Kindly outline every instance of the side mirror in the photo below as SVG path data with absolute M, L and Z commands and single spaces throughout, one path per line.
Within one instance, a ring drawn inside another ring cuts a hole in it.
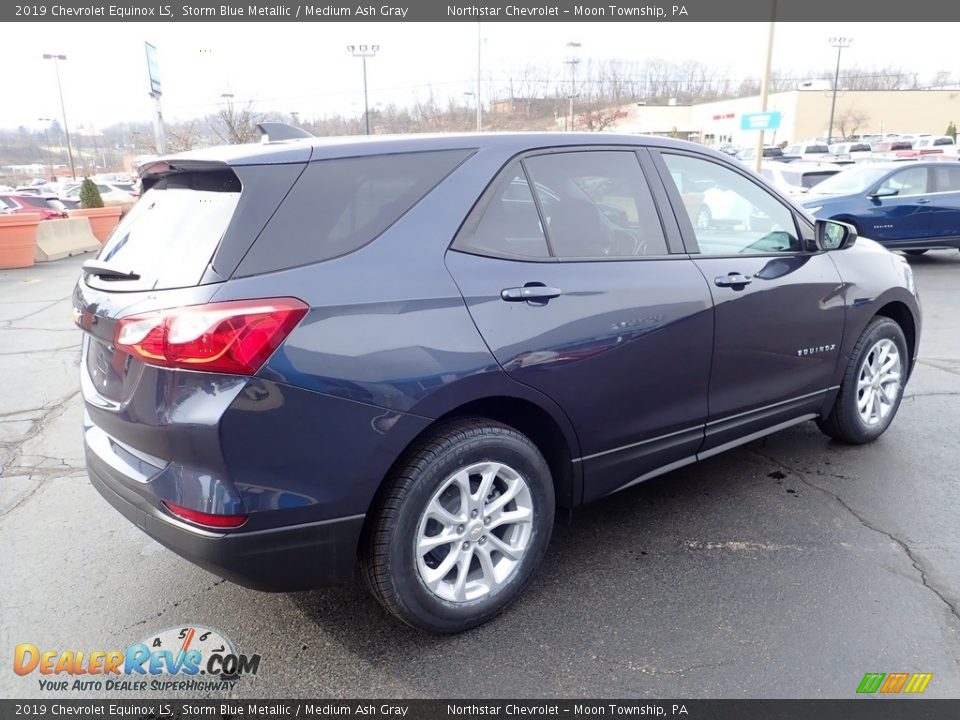
M 881 187 L 876 190 L 868 196 L 871 199 L 876 199 L 886 197 L 890 197 L 898 195 L 899 191 L 898 189 L 890 187 Z
M 841 250 L 853 245 L 858 236 L 856 229 L 850 224 L 837 221 L 822 219 L 817 219 L 815 225 L 815 235 L 817 247 L 821 250 L 828 251 Z

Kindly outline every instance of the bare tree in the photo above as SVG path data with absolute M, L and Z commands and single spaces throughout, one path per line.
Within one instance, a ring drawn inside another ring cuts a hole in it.
M 251 100 L 241 104 L 235 104 L 232 97 L 226 97 L 224 103 L 216 114 L 211 117 L 210 126 L 214 134 L 223 142 L 231 144 L 239 144 L 255 142 L 260 138 L 256 125 L 263 120 L 263 115 L 253 110 L 253 104 Z
M 584 129 L 594 132 L 599 132 L 611 126 L 628 115 L 626 111 L 620 108 L 601 108 L 581 113 L 578 117 L 577 128 Z
M 201 129 L 198 120 L 194 119 L 174 126 L 166 125 L 166 136 L 169 152 L 181 152 L 194 149 L 200 147 L 204 144 Z
M 834 128 L 839 131 L 839 137 L 846 138 L 854 134 L 869 121 L 869 116 L 864 112 L 853 107 L 849 107 L 840 112 L 836 113 L 834 120 Z

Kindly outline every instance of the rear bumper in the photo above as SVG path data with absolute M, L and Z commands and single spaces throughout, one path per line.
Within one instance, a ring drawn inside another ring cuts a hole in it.
M 364 519 L 363 515 L 247 532 L 241 530 L 228 533 L 210 532 L 179 521 L 168 515 L 117 477 L 115 470 L 88 451 L 87 468 L 91 483 L 112 506 L 148 535 L 182 557 L 211 572 L 242 586 L 264 591 L 289 592 L 348 582 L 353 576 L 357 549 Z

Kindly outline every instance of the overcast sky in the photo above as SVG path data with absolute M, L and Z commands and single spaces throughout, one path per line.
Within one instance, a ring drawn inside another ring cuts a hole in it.
M 165 114 L 169 119 L 188 118 L 214 111 L 223 92 L 255 101 L 257 110 L 298 111 L 305 117 L 331 113 L 362 114 L 362 73 L 360 61 L 349 56 L 345 44 L 380 44 L 380 53 L 367 64 L 371 106 L 392 101 L 402 105 L 432 91 L 440 98 L 470 90 L 476 78 L 477 24 L 472 22 L 438 23 L 56 23 L 7 25 L 0 51 L 0 67 L 13 69 L 3 74 L 0 127 L 40 127 L 39 117 L 60 117 L 53 63 L 40 59 L 43 52 L 68 55 L 61 68 L 69 126 L 103 126 L 122 121 L 150 120 L 151 112 L 143 44 L 146 40 L 158 46 Z M 483 23 L 483 76 L 499 79 L 528 64 L 562 68 L 568 40 L 581 42 L 581 58 L 636 60 L 659 58 L 672 61 L 694 59 L 725 69 L 735 76 L 758 75 L 764 57 L 765 23 L 688 24 L 684 23 Z M 851 49 L 844 51 L 844 61 L 864 67 L 895 65 L 919 73 L 922 80 L 955 68 L 944 53 L 929 49 L 953 47 L 958 42 L 954 23 L 781 23 L 776 26 L 774 69 L 800 76 L 832 66 L 836 52 L 828 45 L 829 36 L 844 35 L 854 38 Z

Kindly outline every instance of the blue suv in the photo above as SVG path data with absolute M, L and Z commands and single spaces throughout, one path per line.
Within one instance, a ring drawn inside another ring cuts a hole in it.
M 918 352 L 920 313 L 909 265 L 845 225 L 809 216 L 726 154 L 663 138 L 590 134 L 493 134 L 288 140 L 202 150 L 157 160 L 142 171 L 144 194 L 92 261 L 86 263 L 74 294 L 75 320 L 84 331 L 81 368 L 86 462 L 92 484 L 127 519 L 178 554 L 236 583 L 263 590 L 301 590 L 351 579 L 357 566 L 375 597 L 402 621 L 433 632 L 457 632 L 492 619 L 522 592 L 545 553 L 556 514 L 802 421 L 815 420 L 827 435 L 848 443 L 866 443 L 879 437 L 894 419 Z
M 859 234 L 866 236 L 889 248 L 903 250 L 909 254 L 922 254 L 929 249 L 946 248 L 960 248 L 960 162 L 939 161 L 935 162 L 896 162 L 872 164 L 847 169 L 815 186 L 804 197 L 802 204 L 814 217 L 838 220 L 853 225 Z

